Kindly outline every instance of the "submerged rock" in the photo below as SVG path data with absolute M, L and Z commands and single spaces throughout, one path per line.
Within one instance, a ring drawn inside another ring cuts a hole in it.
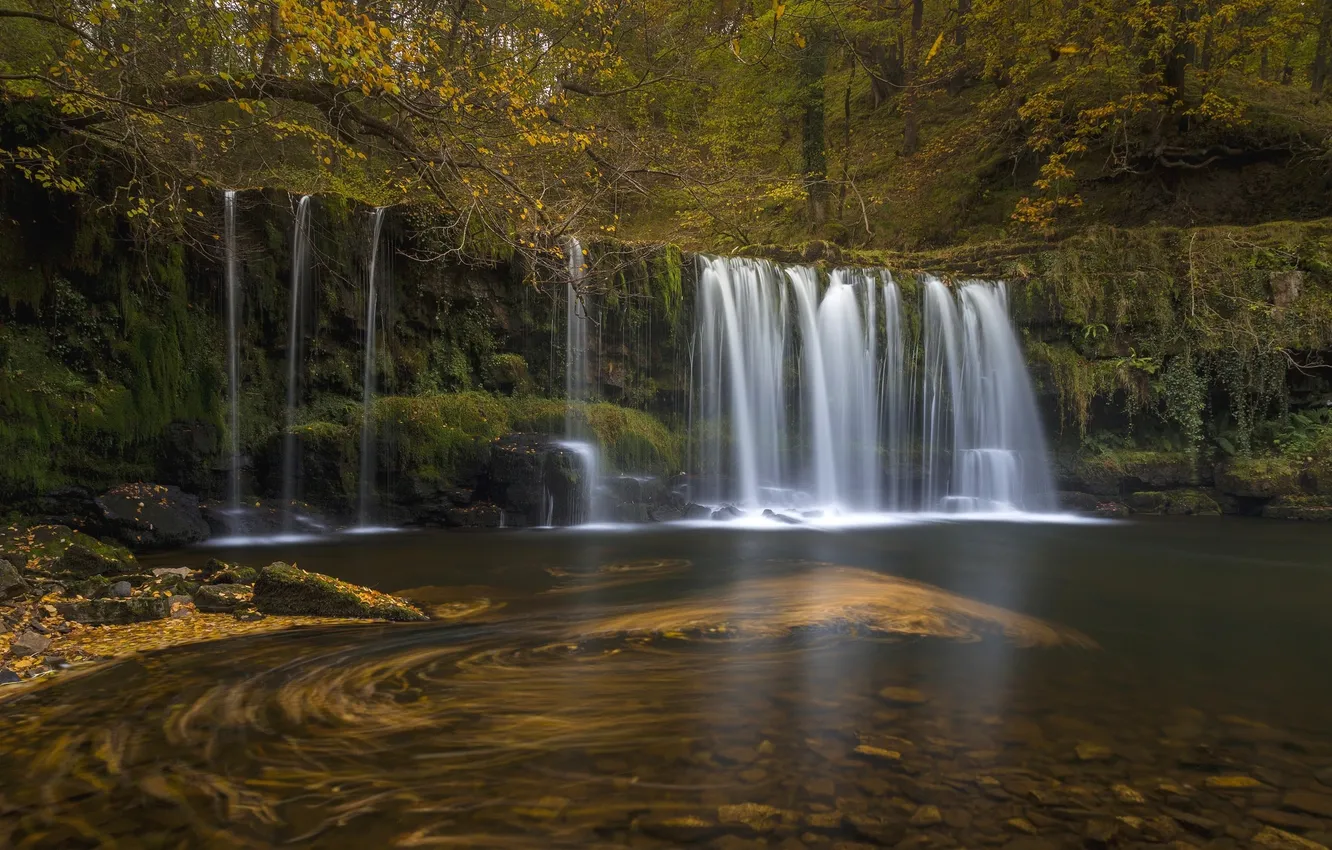
M 712 515 L 712 510 L 702 504 L 690 503 L 684 507 L 683 515 L 683 519 L 688 520 L 692 520 L 709 519 Z
M 784 514 L 778 513 L 770 509 L 764 509 L 762 516 L 764 517 L 779 522 L 792 525 L 804 525 L 801 519 Z
M 151 549 L 183 546 L 209 539 L 210 530 L 201 513 L 198 498 L 175 487 L 148 483 L 135 483 L 118 486 L 95 499 L 109 532 L 128 545 L 138 548 Z
M 253 601 L 258 611 L 268 614 L 307 615 L 374 618 L 403 621 L 426 620 L 426 616 L 404 600 L 316 573 L 311 573 L 281 562 L 277 562 L 262 569 L 254 586 Z
M 58 613 L 67 620 L 92 625 L 117 625 L 163 619 L 170 615 L 170 597 L 156 597 L 143 596 L 124 599 L 96 599 L 57 603 L 55 607 Z

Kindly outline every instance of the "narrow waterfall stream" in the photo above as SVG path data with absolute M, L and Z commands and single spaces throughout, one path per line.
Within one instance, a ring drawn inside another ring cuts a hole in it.
M 691 431 L 701 499 L 746 510 L 801 511 L 806 517 L 908 511 L 967 513 L 1041 512 L 1054 510 L 1054 491 L 1030 381 L 1008 315 L 1004 285 L 969 281 L 953 289 L 934 277 L 920 279 L 921 327 L 917 337 L 904 321 L 902 292 L 889 273 L 877 270 L 834 269 L 822 294 L 816 269 L 802 266 L 784 267 L 763 260 L 701 257 L 697 306 L 698 412 Z
M 384 214 L 387 208 L 379 207 L 372 212 L 370 243 L 370 255 L 366 278 L 366 314 L 362 398 L 362 424 L 360 442 L 359 499 L 359 526 L 363 528 L 371 527 L 374 492 L 375 458 L 375 432 L 373 414 L 373 405 L 375 393 L 375 367 L 377 304 L 377 269 L 379 257 L 380 240 Z
M 229 190 L 224 193 L 225 302 L 227 341 L 227 366 L 228 384 L 230 460 L 228 488 L 229 515 L 233 524 L 239 524 L 241 491 L 239 414 L 240 376 L 238 331 L 241 293 L 239 264 L 236 242 L 236 191 Z M 232 527 L 233 534 L 239 529 Z
M 566 347 L 565 386 L 566 408 L 564 446 L 579 457 L 584 480 L 582 486 L 583 497 L 581 511 L 574 513 L 574 524 L 584 524 L 597 521 L 597 491 L 599 484 L 599 462 L 595 438 L 587 424 L 586 413 L 580 408 L 593 398 L 592 368 L 590 364 L 588 303 L 580 287 L 585 277 L 586 264 L 584 251 L 578 238 L 569 237 L 565 247 L 567 258 L 566 298 Z
M 310 217 L 311 195 L 303 195 L 297 205 L 292 235 L 288 334 L 285 433 L 283 439 L 282 498 L 284 531 L 291 531 L 295 521 L 294 503 L 297 497 L 300 445 L 295 433 L 296 417 L 300 399 L 300 381 L 303 358 L 303 315 L 308 300 L 310 249 Z

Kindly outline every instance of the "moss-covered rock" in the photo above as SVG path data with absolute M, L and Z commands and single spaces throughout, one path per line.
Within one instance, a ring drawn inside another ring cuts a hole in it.
M 208 580 L 208 584 L 215 585 L 239 585 L 252 586 L 258 578 L 258 571 L 251 567 L 232 565 L 213 574 Z
M 63 525 L 40 524 L 36 525 L 11 525 L 0 532 L 0 551 L 12 563 L 34 569 L 50 568 L 73 546 L 78 545 L 117 565 L 120 571 L 129 571 L 135 564 L 134 556 L 124 547 L 103 541 Z
M 238 584 L 214 584 L 200 586 L 192 596 L 197 611 L 208 613 L 231 613 L 238 609 L 250 605 L 253 591 L 249 586 Z
M 1217 490 L 1225 494 L 1246 498 L 1271 498 L 1283 495 L 1292 495 L 1300 492 L 1299 478 L 1300 472 L 1299 465 L 1289 458 L 1279 456 L 1273 457 L 1234 458 L 1217 465 L 1215 472 L 1215 483 Z
M 1332 522 L 1332 496 L 1280 496 L 1262 508 L 1262 517 L 1279 519 Z
M 19 572 L 17 568 L 7 560 L 0 559 L 0 600 L 4 600 L 19 597 L 27 593 L 30 588 L 29 584 Z
M 304 615 L 373 618 L 403 621 L 426 620 L 426 616 L 404 600 L 320 574 L 309 572 L 281 562 L 276 562 L 262 569 L 254 586 L 253 603 L 259 611 L 266 614 Z
M 81 578 L 103 575 L 110 572 L 122 572 L 130 565 L 126 562 L 112 558 L 79 542 L 70 546 L 51 566 L 51 572 L 58 574 L 63 574 Z
M 139 596 L 123 599 L 94 599 L 56 603 L 57 612 L 67 620 L 92 625 L 119 625 L 167 618 L 170 614 L 170 597 Z
M 1172 452 L 1121 450 L 1081 456 L 1076 460 L 1072 474 L 1081 490 L 1100 496 L 1118 496 L 1127 492 L 1168 489 L 1197 485 L 1200 481 L 1196 458 L 1184 452 Z
M 1135 511 L 1141 513 L 1175 515 L 1204 515 L 1219 516 L 1222 512 L 1220 505 L 1208 493 L 1194 489 L 1182 489 L 1180 490 L 1135 492 L 1128 497 L 1128 505 Z

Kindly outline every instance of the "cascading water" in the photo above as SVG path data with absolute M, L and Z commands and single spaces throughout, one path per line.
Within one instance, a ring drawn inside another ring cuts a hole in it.
M 362 424 L 360 447 L 359 510 L 359 524 L 362 528 L 369 527 L 371 518 L 375 467 L 375 432 L 373 418 L 377 305 L 377 271 L 382 224 L 386 207 L 374 209 L 371 222 L 370 253 L 366 282 L 366 311 L 363 377 Z
M 241 480 L 240 471 L 239 401 L 240 387 L 238 333 L 240 302 L 240 276 L 237 252 L 235 219 L 236 195 L 235 190 L 227 190 L 224 194 L 225 301 L 227 338 L 227 360 L 229 399 L 229 413 L 230 463 L 228 487 L 229 509 L 233 524 L 239 522 L 240 512 Z
M 294 503 L 297 496 L 298 462 L 299 442 L 294 432 L 299 401 L 300 365 L 302 361 L 303 325 L 303 312 L 307 299 L 310 240 L 310 217 L 311 195 L 300 197 L 295 215 L 291 253 L 290 305 L 287 362 L 286 413 L 286 431 L 284 436 L 283 457 L 282 495 L 284 510 L 284 530 L 291 531 L 295 518 Z
M 565 246 L 567 257 L 566 300 L 566 353 L 565 376 L 566 407 L 564 447 L 576 453 L 580 458 L 584 478 L 582 510 L 573 517 L 575 523 L 593 522 L 597 519 L 598 459 L 595 441 L 586 424 L 586 415 L 578 408 L 592 398 L 592 384 L 588 345 L 588 305 L 580 289 L 585 276 L 584 252 L 578 239 L 570 237 Z
M 1045 511 L 1054 509 L 1053 489 L 1030 381 L 1008 317 L 1003 285 L 970 282 L 953 291 L 935 278 L 923 278 L 919 345 L 908 331 L 900 289 L 885 271 L 835 269 L 822 295 L 816 270 L 737 258 L 701 258 L 697 307 L 698 400 L 691 433 L 699 445 L 690 449 L 703 485 L 696 495 L 716 503 L 730 501 L 744 510 L 810 508 L 841 514 L 909 510 L 969 512 Z

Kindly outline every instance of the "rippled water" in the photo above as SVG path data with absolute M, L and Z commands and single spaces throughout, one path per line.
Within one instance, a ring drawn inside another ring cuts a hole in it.
M 246 564 L 285 560 L 473 615 L 463 621 L 292 631 L 181 648 L 94 669 L 0 704 L 0 846 L 613 847 L 972 847 L 1015 843 L 1016 850 L 1183 841 L 1213 849 L 1246 845 L 1267 823 L 1326 845 L 1332 828 L 1332 742 L 1332 528 L 1209 520 L 1084 526 L 943 523 L 846 532 L 709 530 L 620 532 L 405 533 L 227 554 Z M 174 564 L 214 553 L 163 555 Z

